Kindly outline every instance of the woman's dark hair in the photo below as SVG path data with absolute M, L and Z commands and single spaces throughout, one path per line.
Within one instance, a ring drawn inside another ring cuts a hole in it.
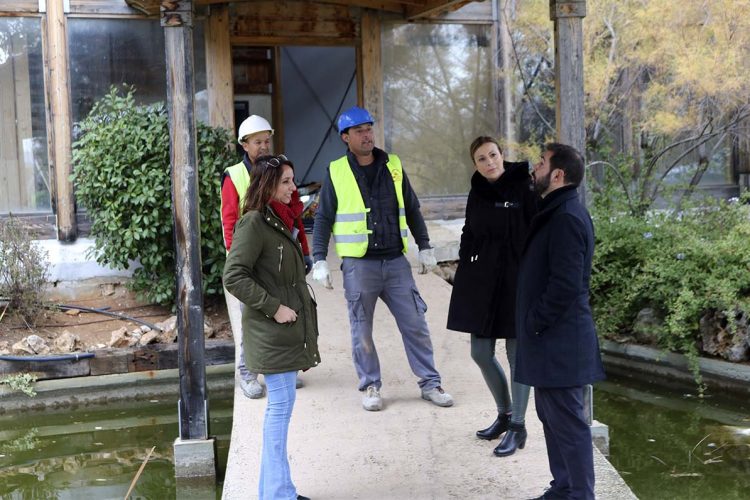
M 470 148 L 470 156 L 473 164 L 474 162 L 474 154 L 478 148 L 487 143 L 492 143 L 496 145 L 500 153 L 503 154 L 502 148 L 499 144 L 494 138 L 487 136 L 479 136 L 471 143 Z
M 550 164 L 550 170 L 559 169 L 564 171 L 565 183 L 579 186 L 584 176 L 584 161 L 582 155 L 574 148 L 568 145 L 557 143 L 548 143 L 545 147 L 546 151 L 552 152 L 549 162 Z
M 283 172 L 283 166 L 287 165 L 294 170 L 293 163 L 283 155 L 264 155 L 256 159 L 253 170 L 253 177 L 246 194 L 243 214 L 253 210 L 260 211 L 270 202 L 281 180 Z

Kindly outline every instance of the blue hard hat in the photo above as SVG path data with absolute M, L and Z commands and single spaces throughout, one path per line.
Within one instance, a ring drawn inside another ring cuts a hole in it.
M 337 125 L 339 133 L 345 133 L 348 128 L 360 125 L 367 123 L 373 124 L 374 120 L 367 110 L 354 105 L 340 114 Z

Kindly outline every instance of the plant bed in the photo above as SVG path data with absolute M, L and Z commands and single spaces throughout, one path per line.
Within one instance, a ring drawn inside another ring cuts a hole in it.
M 44 379 L 74 377 L 177 368 L 177 342 L 164 342 L 164 336 L 156 336 L 153 343 L 122 348 L 110 347 L 115 332 L 137 332 L 141 324 L 131 320 L 114 318 L 93 312 L 73 312 L 56 309 L 47 309 L 34 327 L 30 327 L 21 318 L 11 314 L 5 316 L 0 324 L 0 355 L 29 359 L 22 361 L 0 361 L 0 379 L 8 375 L 20 373 L 32 373 L 40 380 Z M 234 360 L 234 343 L 224 301 L 219 298 L 206 299 L 204 316 L 208 334 L 212 337 L 206 339 L 206 365 L 229 363 Z M 117 313 L 152 324 L 163 322 L 173 316 L 172 310 L 156 305 L 133 305 L 133 301 L 125 297 L 112 301 L 105 298 L 85 302 L 85 307 Z M 12 346 L 34 334 L 48 344 L 49 350 L 35 354 L 11 351 Z M 76 341 L 73 351 L 56 349 L 56 341 L 66 333 Z M 38 361 L 62 356 L 69 358 L 56 361 Z

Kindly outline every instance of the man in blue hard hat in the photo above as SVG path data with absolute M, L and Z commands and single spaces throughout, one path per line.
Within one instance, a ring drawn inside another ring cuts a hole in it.
M 374 310 L 378 297 L 383 300 L 395 318 L 403 340 L 408 361 L 413 372 L 417 376 L 422 398 L 442 407 L 453 406 L 453 398 L 442 389 L 440 376 L 435 367 L 432 344 L 425 316 L 427 308 L 416 287 L 410 265 L 405 256 L 408 246 L 408 229 L 412 232 L 419 248 L 418 261 L 421 275 L 437 266 L 418 200 L 396 155 L 387 153 L 374 145 L 373 118 L 367 110 L 355 106 L 343 112 L 338 119 L 339 134 L 348 147 L 346 155 L 330 163 L 321 191 L 314 224 L 313 243 L 313 279 L 332 289 L 330 272 L 326 260 L 330 235 L 334 237 L 336 251 L 342 259 L 343 278 L 351 329 L 353 359 L 363 397 L 364 410 L 377 411 L 382 409 L 380 364 L 372 336 Z

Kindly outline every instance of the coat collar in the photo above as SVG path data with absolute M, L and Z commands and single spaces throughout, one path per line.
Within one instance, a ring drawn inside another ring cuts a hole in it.
M 243 155 L 242 161 L 245 166 L 247 170 L 248 174 L 252 174 L 253 166 L 252 162 L 251 162 L 247 153 L 245 152 Z
M 542 199 L 539 205 L 540 210 L 534 217 L 531 222 L 524 246 L 524 253 L 535 233 L 550 219 L 557 208 L 568 201 L 578 199 L 577 185 L 566 185 L 552 192 Z
M 373 151 L 373 163 L 369 165 L 376 165 L 384 164 L 388 162 L 388 154 L 384 151 L 374 146 Z M 355 155 L 351 151 L 347 149 L 347 157 L 349 162 L 351 166 L 360 166 L 357 160 Z
M 480 195 L 485 198 L 494 199 L 503 192 L 505 187 L 513 183 L 525 182 L 527 188 L 530 184 L 529 166 L 527 162 L 512 162 L 504 161 L 503 164 L 505 172 L 496 181 L 490 182 L 477 171 L 474 172 L 471 179 L 471 187 Z
M 298 240 L 293 237 L 292 233 L 282 220 L 273 210 L 269 205 L 266 205 L 261 214 L 264 222 L 277 232 L 281 234 L 294 243 L 294 246 L 301 252 L 301 246 L 298 241 Z
M 576 190 L 578 186 L 572 185 L 565 185 L 553 191 L 540 201 L 539 206 L 540 210 L 540 214 L 548 211 L 552 211 L 561 204 L 571 199 L 578 198 L 578 194 Z

